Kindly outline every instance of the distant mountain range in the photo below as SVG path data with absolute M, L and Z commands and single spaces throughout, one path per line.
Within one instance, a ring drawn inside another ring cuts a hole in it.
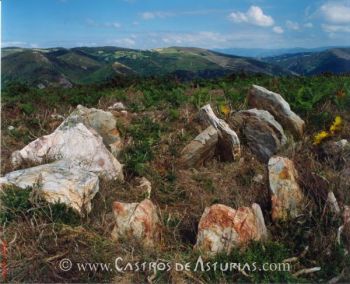
M 30 49 L 13 47 L 2 49 L 2 80 L 3 86 L 12 81 L 19 81 L 42 88 L 49 86 L 58 86 L 69 87 L 76 84 L 100 83 L 119 76 L 156 76 L 175 75 L 181 79 L 191 79 L 196 77 L 211 78 L 230 74 L 243 72 L 247 74 L 290 75 L 312 75 L 326 72 L 341 73 L 350 73 L 350 48 L 336 48 L 317 51 L 312 51 L 268 57 L 258 59 L 228 54 L 197 48 L 173 47 L 150 50 L 137 50 L 114 47 L 83 47 L 67 49 L 66 48 Z
M 264 61 L 270 63 L 275 64 L 290 71 L 300 75 L 316 75 L 329 72 L 329 73 L 340 74 L 346 73 L 350 74 L 350 48 L 335 48 L 319 52 L 306 52 L 294 54 L 289 54 L 273 57 L 264 58 Z
M 337 48 L 341 48 L 337 46 L 330 46 L 328 47 L 306 48 L 299 47 L 293 48 L 268 49 L 260 48 L 234 48 L 218 49 L 214 49 L 215 51 L 220 52 L 225 54 L 229 54 L 239 56 L 248 57 L 261 58 L 278 56 L 288 54 L 293 54 L 311 52 L 321 52 L 327 50 Z
M 112 78 L 118 75 L 159 76 L 171 74 L 176 75 L 180 78 L 191 78 L 196 77 L 209 78 L 234 73 L 242 72 L 250 74 L 255 73 L 260 73 L 274 75 L 286 75 L 291 73 L 276 65 L 251 58 L 247 58 L 224 54 L 213 51 L 197 48 L 174 47 L 149 50 L 136 50 L 114 47 L 83 47 L 70 49 L 62 48 L 36 49 L 12 48 L 2 48 L 2 80 L 3 84 L 16 80 L 40 87 L 44 87 L 49 85 L 64 86 L 68 87 L 73 84 L 98 83 Z

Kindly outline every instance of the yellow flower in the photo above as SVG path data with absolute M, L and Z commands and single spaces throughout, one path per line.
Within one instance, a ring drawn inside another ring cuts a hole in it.
M 229 105 L 225 104 L 221 104 L 219 107 L 220 112 L 226 116 L 228 116 L 231 110 Z
M 323 140 L 331 136 L 330 133 L 329 133 L 326 131 L 322 131 L 318 133 L 314 136 L 314 143 L 315 145 L 319 145 Z
M 340 131 L 342 127 L 342 118 L 340 116 L 336 116 L 336 117 L 333 123 L 330 128 L 330 133 L 331 131 L 332 135 L 336 132 Z
M 329 130 L 329 132 L 325 131 L 322 131 L 318 133 L 314 136 L 314 145 L 318 145 L 324 140 L 329 137 L 330 137 L 334 136 L 336 132 L 340 131 L 342 128 L 342 119 L 340 116 L 336 116 L 334 121 L 330 127 Z

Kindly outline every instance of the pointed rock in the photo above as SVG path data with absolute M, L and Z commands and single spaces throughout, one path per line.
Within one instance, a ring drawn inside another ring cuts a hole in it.
M 246 207 L 241 207 L 236 210 L 227 206 L 221 204 L 217 204 L 206 208 L 199 222 L 197 240 L 195 248 L 206 254 L 211 255 L 223 252 L 229 254 L 233 248 L 240 248 L 246 246 L 251 240 L 259 241 L 267 238 L 267 232 L 260 206 L 257 204 L 253 204 L 252 208 Z
M 281 124 L 284 128 L 289 130 L 293 133 L 295 137 L 300 138 L 302 137 L 304 132 L 305 122 L 296 114 L 291 110 L 289 104 L 285 101 L 281 95 L 270 91 L 260 86 L 253 85 L 249 92 L 248 99 L 248 103 L 251 107 L 255 107 L 259 109 L 263 109 L 269 111 Z
M 253 109 L 241 111 L 234 114 L 230 119 L 231 125 L 234 125 L 235 129 L 239 129 L 240 135 L 244 136 L 248 146 L 250 149 L 261 161 L 266 162 L 285 144 L 287 140 L 282 127 L 268 111 Z
M 152 187 L 151 183 L 147 178 L 143 177 L 139 180 L 139 186 L 138 184 L 137 188 L 142 190 L 146 195 L 149 200 L 151 196 Z
M 297 182 L 297 172 L 292 161 L 287 158 L 278 156 L 274 156 L 268 161 L 269 183 L 271 192 L 272 212 L 272 220 L 285 220 L 290 218 L 294 218 L 301 214 L 304 208 L 305 198 Z
M 46 164 L 26 169 L 11 172 L 2 177 L 0 181 L 1 185 L 14 185 L 24 190 L 28 187 L 35 188 L 45 200 L 51 203 L 61 202 L 71 207 L 81 214 L 85 212 L 89 213 L 91 210 L 91 201 L 99 189 L 99 183 L 98 176 L 93 173 L 76 168 L 71 168 L 70 165 L 63 161 L 59 161 L 50 164 Z
M 107 179 L 123 179 L 122 166 L 118 161 L 107 149 L 103 143 L 101 136 L 96 133 L 93 129 L 88 129 L 83 123 L 78 123 L 72 126 L 67 124 L 59 126 L 52 134 L 40 138 L 30 143 L 22 149 L 13 153 L 11 157 L 12 164 L 16 167 L 20 165 L 25 161 L 33 162 L 39 164 L 45 162 L 45 160 L 63 160 L 67 162 L 71 165 L 95 173 L 100 176 Z
M 210 126 L 202 132 L 194 139 L 182 150 L 181 154 L 180 163 L 184 168 L 188 168 L 195 167 L 202 165 L 204 162 L 208 160 L 214 156 L 216 147 L 218 142 L 218 131 L 212 126 Z
M 219 137 L 218 144 L 218 148 L 221 153 L 220 154 L 223 159 L 228 161 L 232 161 L 239 160 L 241 153 L 240 142 L 238 137 L 235 131 L 233 131 L 225 121 L 217 117 L 208 103 L 200 109 L 200 117 L 210 125 L 214 127 L 218 132 Z
M 112 232 L 112 238 L 116 240 L 120 238 L 129 238 L 131 237 L 136 239 L 143 243 L 143 245 L 148 246 L 154 246 L 160 239 L 160 230 L 161 226 L 156 207 L 150 199 L 146 199 L 139 203 L 129 203 L 113 202 L 113 210 L 115 218 L 115 226 Z
M 76 109 L 70 114 L 60 126 L 59 128 L 64 128 L 67 126 L 77 125 L 79 123 L 83 123 L 87 128 L 91 128 L 95 130 L 102 138 L 105 145 L 112 153 L 116 157 L 117 157 L 122 148 L 123 144 L 118 129 L 116 128 L 117 120 L 111 112 L 104 111 L 100 109 L 92 108 L 87 108 L 79 104 Z

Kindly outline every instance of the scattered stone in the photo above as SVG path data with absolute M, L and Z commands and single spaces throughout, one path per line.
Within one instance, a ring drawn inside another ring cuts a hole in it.
M 110 110 L 125 111 L 126 109 L 126 108 L 122 102 L 117 102 L 113 104 L 113 105 L 107 108 Z
M 116 240 L 120 238 L 128 238 L 132 237 L 142 242 L 146 246 L 154 246 L 160 239 L 160 230 L 161 226 L 156 207 L 150 199 L 146 199 L 139 203 L 129 203 L 113 202 L 113 210 L 115 218 L 115 226 L 112 232 L 112 238 Z
M 257 175 L 253 177 L 253 182 L 261 184 L 262 182 L 263 184 L 264 176 L 260 174 Z
M 64 120 L 64 116 L 63 116 L 59 114 L 51 114 L 50 118 L 51 116 L 51 119 L 56 120 Z
M 331 190 L 329 193 L 328 191 L 327 204 L 328 204 L 330 208 L 333 213 L 338 214 L 340 213 L 340 209 L 336 198 L 333 192 Z
M 250 149 L 261 161 L 266 162 L 285 144 L 287 140 L 282 127 L 268 111 L 253 109 L 242 111 L 235 113 L 229 121 L 234 125 L 235 129 L 238 129 L 242 136 L 244 136 L 248 146 Z
M 103 139 L 104 144 L 108 147 L 114 156 L 117 157 L 121 150 L 123 145 L 118 129 L 116 127 L 117 120 L 111 112 L 107 112 L 99 109 L 91 108 L 87 108 L 83 106 L 79 105 L 77 107 L 67 118 L 59 127 L 60 128 L 70 125 L 75 125 L 79 123 L 83 123 L 87 128 L 93 128 Z
M 9 127 L 8 125 L 8 130 L 11 131 L 15 130 L 15 127 L 11 125 Z
M 101 136 L 96 133 L 93 129 L 89 129 L 82 123 L 73 124 L 72 126 L 67 123 L 62 125 L 51 134 L 42 137 L 30 143 L 21 150 L 12 153 L 11 160 L 14 167 L 17 167 L 26 161 L 32 162 L 40 164 L 48 160 L 66 160 L 71 166 L 75 166 L 94 173 L 107 179 L 123 179 L 122 165 L 118 161 L 107 149 L 103 143 Z
M 206 208 L 199 222 L 197 240 L 195 248 L 206 254 L 211 255 L 223 252 L 229 254 L 233 248 L 240 248 L 246 246 L 251 240 L 259 241 L 267 238 L 267 232 L 260 206 L 257 204 L 253 204 L 251 208 L 247 207 L 241 207 L 236 210 L 227 206 L 221 204 L 217 204 Z
M 272 212 L 272 220 L 285 220 L 289 218 L 294 218 L 301 214 L 301 213 L 304 208 L 304 204 L 305 198 L 297 182 L 297 172 L 292 161 L 287 158 L 278 156 L 275 156 L 270 159 L 268 163 L 269 179 L 270 188 L 271 192 Z
M 218 132 L 218 149 L 223 160 L 232 161 L 239 160 L 241 153 L 240 142 L 238 137 L 235 131 L 233 131 L 225 121 L 217 117 L 209 104 L 207 104 L 201 108 L 200 113 L 200 117 L 210 125 L 214 127 Z
M 322 153 L 328 160 L 336 165 L 340 168 L 345 164 L 350 162 L 350 143 L 345 139 L 343 139 L 339 141 L 330 141 L 323 143 L 322 148 L 321 146 Z
M 270 91 L 260 86 L 253 85 L 249 92 L 248 99 L 248 104 L 253 107 L 260 109 L 264 109 L 270 112 L 281 124 L 284 128 L 289 130 L 293 133 L 295 137 L 300 138 L 302 137 L 304 132 L 305 122 L 296 114 L 291 110 L 289 104 L 285 101 L 281 95 Z
M 151 183 L 147 178 L 143 177 L 139 180 L 139 186 L 138 184 L 137 188 L 142 190 L 145 194 L 146 192 L 146 198 L 148 198 L 148 200 L 151 196 L 152 187 Z
M 91 211 L 91 201 L 99 189 L 99 180 L 97 175 L 91 172 L 85 171 L 76 167 L 72 167 L 64 161 L 58 161 L 50 164 L 46 164 L 26 169 L 11 172 L 2 177 L 0 183 L 2 185 L 14 185 L 24 190 L 29 187 L 36 189 L 45 200 L 51 203 L 61 202 L 71 207 L 81 214 L 88 213 Z
M 37 85 L 37 88 L 41 89 L 45 89 L 46 87 L 44 84 L 40 83 Z
M 195 138 L 183 149 L 181 153 L 180 164 L 185 168 L 197 167 L 201 165 L 208 160 L 214 156 L 216 147 L 218 142 L 218 131 L 212 126 L 210 126 L 202 132 Z

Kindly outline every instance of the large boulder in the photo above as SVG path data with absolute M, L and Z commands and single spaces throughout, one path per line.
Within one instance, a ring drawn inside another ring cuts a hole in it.
M 154 246 L 160 239 L 160 230 L 161 226 L 156 207 L 150 199 L 146 199 L 139 203 L 131 203 L 113 202 L 113 210 L 115 218 L 115 226 L 112 232 L 112 238 L 116 240 L 120 238 L 128 238 L 132 237 L 139 241 L 146 246 Z
M 0 179 L 0 185 L 14 185 L 24 190 L 29 187 L 37 189 L 41 196 L 50 203 L 62 202 L 71 207 L 81 214 L 91 212 L 91 201 L 99 189 L 99 180 L 97 174 L 74 167 L 72 168 L 70 164 L 64 161 L 58 161 L 50 164 L 46 164 L 26 169 L 10 172 Z
M 212 126 L 210 126 L 202 132 L 196 137 L 183 149 L 181 153 L 180 164 L 185 168 L 189 168 L 199 166 L 214 156 L 216 147 L 218 142 L 218 131 Z
M 205 254 L 212 255 L 223 252 L 229 254 L 233 248 L 240 248 L 245 246 L 250 242 L 263 240 L 267 238 L 267 232 L 260 206 L 257 204 L 253 204 L 251 208 L 247 207 L 241 207 L 236 210 L 227 206 L 221 204 L 217 204 L 206 208 L 199 222 L 197 240 L 195 248 Z
M 287 140 L 282 127 L 268 111 L 253 109 L 238 112 L 233 115 L 230 120 L 231 125 L 233 124 L 235 129 L 239 129 L 240 134 L 246 139 L 240 139 L 245 141 L 250 149 L 261 161 L 266 162 L 285 144 Z
M 70 114 L 60 126 L 59 128 L 64 128 L 69 125 L 71 126 L 79 123 L 83 123 L 87 128 L 92 128 L 101 136 L 106 147 L 111 151 L 113 155 L 117 157 L 122 148 L 123 144 L 118 129 L 116 128 L 117 120 L 111 112 L 104 111 L 100 109 L 91 108 L 87 108 L 79 104 L 76 109 Z
M 107 149 L 104 144 L 101 137 L 92 128 L 88 128 L 82 123 L 72 124 L 64 123 L 51 134 L 41 137 L 30 143 L 22 149 L 13 153 L 11 159 L 13 166 L 20 166 L 24 161 L 33 162 L 39 164 L 49 160 L 64 160 L 73 166 L 95 173 L 100 176 L 107 179 L 123 179 L 122 165 L 118 161 Z
M 290 130 L 297 138 L 301 138 L 304 132 L 305 123 L 299 116 L 292 111 L 288 103 L 283 99 L 281 95 L 270 91 L 260 86 L 253 85 L 249 92 L 248 97 L 248 104 L 252 107 L 269 111 L 281 124 L 285 130 Z
M 274 156 L 268 161 L 269 183 L 271 192 L 272 212 L 272 220 L 285 220 L 299 216 L 303 211 L 305 203 L 305 198 L 297 182 L 297 172 L 292 161 L 287 158 L 278 156 Z
M 219 153 L 222 159 L 228 161 L 236 161 L 240 159 L 241 153 L 240 141 L 235 131 L 231 129 L 227 123 L 223 120 L 218 118 L 213 111 L 209 103 L 200 109 L 199 115 L 202 120 L 207 122 L 207 123 L 215 128 L 218 132 L 218 147 Z

